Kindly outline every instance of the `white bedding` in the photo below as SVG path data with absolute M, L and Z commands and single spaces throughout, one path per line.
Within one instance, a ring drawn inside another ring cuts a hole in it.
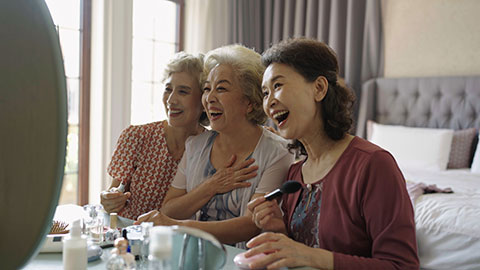
M 458 170 L 434 171 L 411 170 L 403 169 L 404 176 L 407 181 L 422 182 L 429 185 L 434 183 L 440 188 L 450 187 L 455 192 L 451 194 L 426 194 L 419 197 L 415 202 L 415 217 L 418 249 L 419 253 L 421 269 L 433 269 L 438 270 L 443 269 L 454 270 L 469 269 L 476 270 L 480 269 L 480 174 L 473 174 L 468 169 Z

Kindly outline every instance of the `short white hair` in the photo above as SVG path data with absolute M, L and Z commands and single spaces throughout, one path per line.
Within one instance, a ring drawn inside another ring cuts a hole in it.
M 256 124 L 263 124 L 267 118 L 263 109 L 263 97 L 261 85 L 265 68 L 261 62 L 261 56 L 253 50 L 241 45 L 236 44 L 234 45 L 229 45 L 217 48 L 208 52 L 205 57 L 205 74 L 209 74 L 212 69 L 218 65 L 222 64 L 229 65 L 233 68 L 235 76 L 236 75 L 244 94 L 251 103 L 252 105 L 252 111 L 247 114 L 247 119 Z

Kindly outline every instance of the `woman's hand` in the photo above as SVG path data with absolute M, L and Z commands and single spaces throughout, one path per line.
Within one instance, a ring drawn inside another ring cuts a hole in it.
M 100 195 L 101 201 L 100 201 L 102 205 L 106 212 L 111 213 L 117 213 L 122 210 L 125 206 L 128 199 L 129 197 L 130 199 L 131 193 L 129 192 L 120 192 L 114 188 L 111 189 L 107 191 L 103 191 Z
M 153 222 L 155 227 L 156 226 L 166 226 L 179 225 L 179 222 L 175 221 L 175 220 L 168 217 L 157 210 L 153 210 L 145 214 L 140 215 L 134 223 L 135 225 L 139 225 L 143 222 Z
M 211 177 L 203 183 L 211 189 L 215 190 L 217 194 L 222 194 L 238 188 L 248 187 L 252 184 L 245 181 L 254 177 L 257 175 L 258 166 L 249 166 L 256 161 L 252 158 L 245 160 L 233 167 L 234 162 L 235 164 L 236 156 L 232 155 L 226 167 L 220 169 Z
M 287 233 L 285 225 L 283 220 L 283 216 L 280 208 L 276 200 L 268 201 L 262 196 L 255 199 L 248 203 L 248 209 L 252 214 L 252 220 L 256 226 L 264 231 L 278 232 L 286 234 Z
M 267 256 L 258 259 L 248 266 L 252 269 L 261 269 L 266 267 L 268 269 L 274 269 L 282 267 L 291 267 L 308 266 L 323 269 L 333 269 L 333 253 L 319 248 L 312 248 L 291 239 L 284 234 L 267 232 L 269 233 L 263 233 L 247 242 L 247 247 L 251 249 L 244 254 L 246 258 L 263 253 Z

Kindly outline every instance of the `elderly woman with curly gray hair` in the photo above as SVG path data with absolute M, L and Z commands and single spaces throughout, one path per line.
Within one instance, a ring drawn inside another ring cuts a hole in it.
M 212 129 L 187 140 L 185 153 L 179 165 L 176 176 L 167 194 L 161 211 L 152 211 L 140 217 L 137 222 L 153 221 L 155 225 L 180 225 L 194 227 L 210 233 L 217 237 L 221 242 L 241 246 L 243 242 L 260 233 L 259 228 L 255 225 L 247 208 L 248 202 L 280 186 L 294 157 L 287 150 L 285 140 L 262 127 L 266 117 L 262 107 L 263 99 L 261 85 L 264 68 L 260 60 L 260 55 L 252 50 L 239 45 L 230 45 L 210 51 L 205 58 L 205 68 L 208 75 L 203 88 L 202 102 Z

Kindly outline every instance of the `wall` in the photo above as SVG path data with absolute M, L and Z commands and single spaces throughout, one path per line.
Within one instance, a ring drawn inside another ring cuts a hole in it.
M 480 0 L 382 0 L 385 42 L 385 66 L 384 73 L 385 77 L 432 76 L 465 75 L 480 74 Z

